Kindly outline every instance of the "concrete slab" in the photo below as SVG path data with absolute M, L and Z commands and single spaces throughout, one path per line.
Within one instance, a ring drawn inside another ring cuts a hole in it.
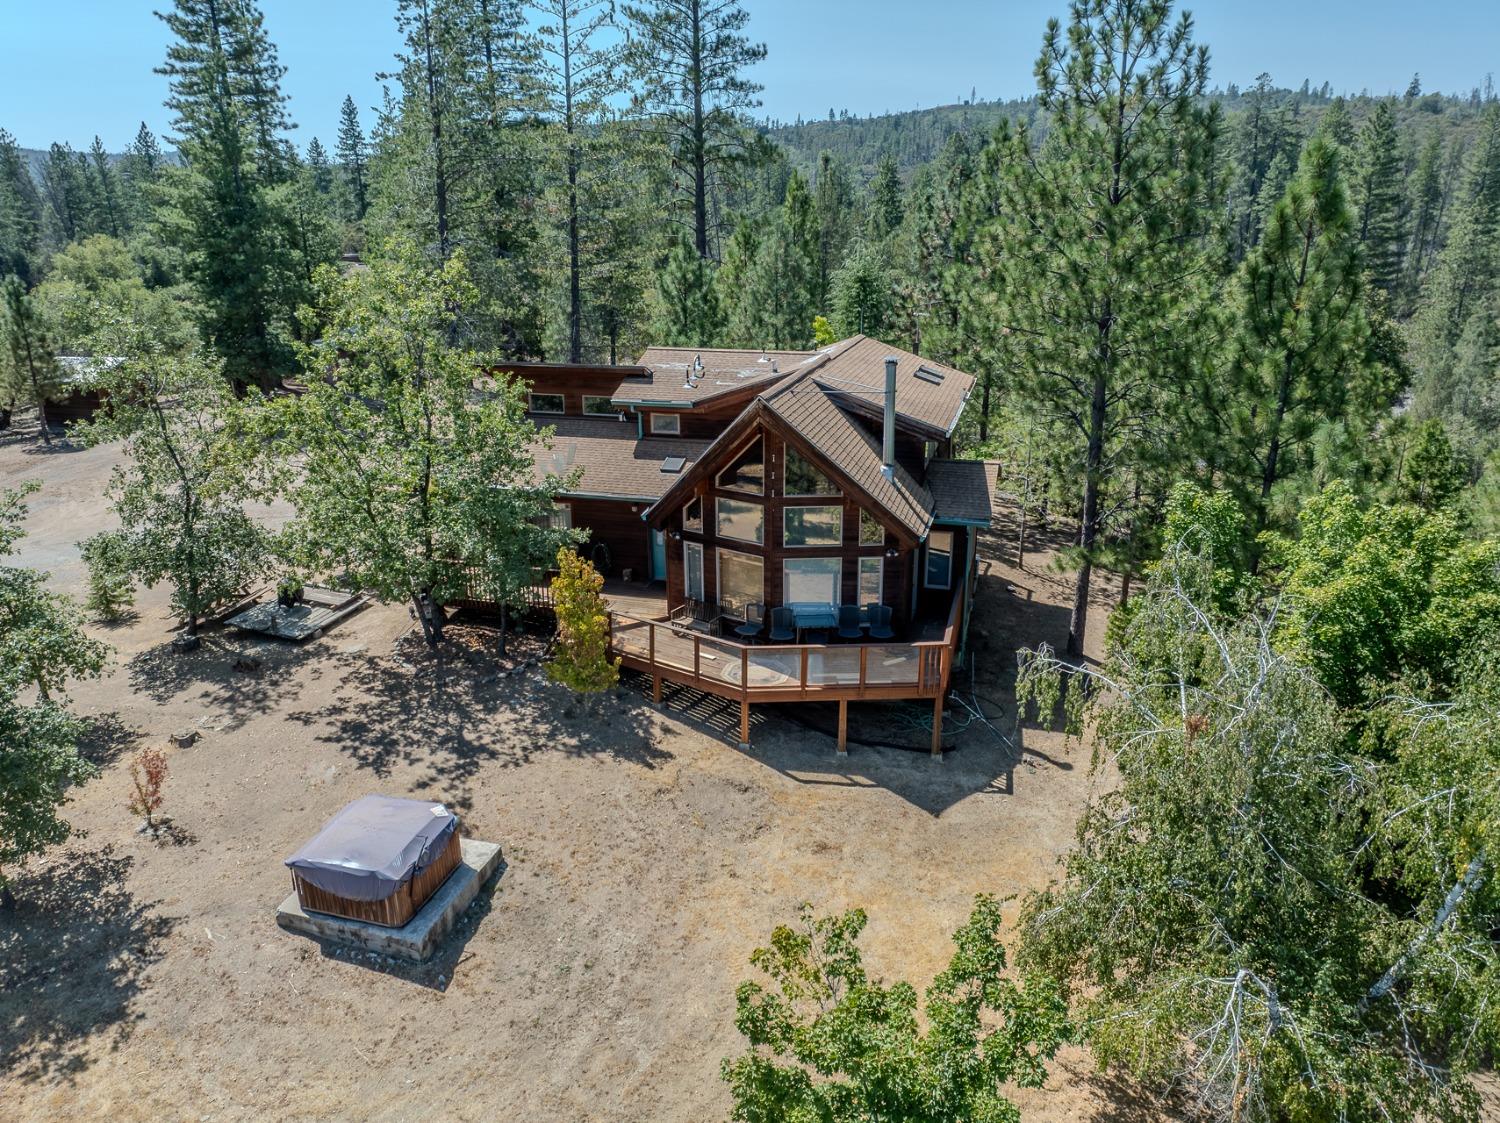
M 363 948 L 377 953 L 418 962 L 428 959 L 481 889 L 495 874 L 502 858 L 499 844 L 463 838 L 461 842 L 462 863 L 440 888 L 404 927 L 397 929 L 303 910 L 294 891 L 280 904 L 276 921 L 285 929 L 321 939 Z

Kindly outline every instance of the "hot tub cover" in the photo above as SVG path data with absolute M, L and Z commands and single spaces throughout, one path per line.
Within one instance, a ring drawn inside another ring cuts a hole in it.
M 389 897 L 415 872 L 427 866 L 441 854 L 458 825 L 457 817 L 440 803 L 373 795 L 352 801 L 327 822 L 317 834 L 284 863 L 315 887 L 351 900 L 374 901 Z

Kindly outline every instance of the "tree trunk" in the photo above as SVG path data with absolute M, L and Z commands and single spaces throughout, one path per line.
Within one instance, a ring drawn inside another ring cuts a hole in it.
M 500 623 L 498 653 L 502 659 L 507 655 L 507 634 L 508 614 L 507 605 L 502 601 L 500 608 Z
M 981 411 L 979 421 L 979 440 L 982 445 L 988 440 L 989 424 L 991 409 L 991 389 L 992 375 L 987 372 L 983 376 L 982 387 Z
M 1020 506 L 1020 522 L 1017 543 L 1017 568 L 1024 571 L 1025 542 L 1027 526 L 1027 513 L 1024 496 Z
M 703 102 L 704 98 L 702 65 L 704 53 L 699 3 L 694 0 L 691 4 L 691 70 L 693 89 L 693 124 L 692 143 L 693 153 L 695 246 L 701 260 L 709 258 L 706 177 L 706 135 Z
M 16 907 L 16 900 L 10 888 L 8 882 L 0 886 L 0 911 L 7 912 L 13 912 Z
M 1077 577 L 1068 638 L 1068 653 L 1075 658 L 1082 656 L 1087 622 L 1094 547 L 1097 541 L 1106 409 L 1106 381 L 1102 371 L 1095 374 L 1091 407 L 1079 543 L 1082 554 L 1082 560 Z

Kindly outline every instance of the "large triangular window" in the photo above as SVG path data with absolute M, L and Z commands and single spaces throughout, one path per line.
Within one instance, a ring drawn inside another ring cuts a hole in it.
M 790 496 L 837 496 L 841 494 L 839 489 L 826 474 L 789 446 L 786 453 L 784 494 Z
M 757 494 L 765 494 L 765 475 L 762 439 L 756 439 L 733 463 L 718 473 L 717 483 L 720 488 Z

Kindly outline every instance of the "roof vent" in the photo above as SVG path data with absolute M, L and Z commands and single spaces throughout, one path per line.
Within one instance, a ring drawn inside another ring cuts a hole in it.
M 771 369 L 773 373 L 779 373 L 779 370 L 777 362 L 774 359 L 771 364 Z
M 757 362 L 764 364 L 772 361 L 767 352 L 763 349 L 762 353 Z
M 677 474 L 681 472 L 685 465 L 686 461 L 684 457 L 676 456 L 666 458 L 661 462 L 660 472 L 668 474 Z
M 924 365 L 920 365 L 915 372 L 915 377 L 926 382 L 936 385 L 940 385 L 944 380 L 944 374 Z

